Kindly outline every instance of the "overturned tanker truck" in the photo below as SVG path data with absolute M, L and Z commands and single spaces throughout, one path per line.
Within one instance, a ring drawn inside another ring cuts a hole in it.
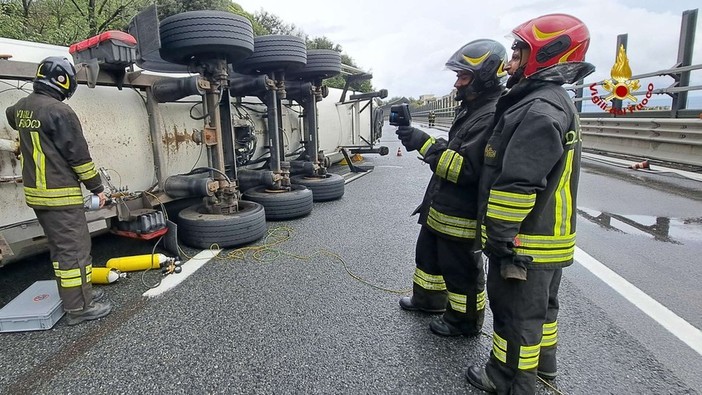
M 335 163 L 348 158 L 349 154 L 387 154 L 387 147 L 375 147 L 381 136 L 383 116 L 379 103 L 388 91 L 359 93 L 348 90 L 349 83 L 372 76 L 342 65 L 339 53 L 332 50 L 307 50 L 302 38 L 284 35 L 253 36 L 251 23 L 243 17 L 221 11 L 191 11 L 158 20 L 155 5 L 135 16 L 127 32 L 109 31 L 68 48 L 0 38 L 0 106 L 3 110 L 30 93 L 38 62 L 48 56 L 71 56 L 79 69 L 77 79 L 84 86 L 67 102 L 76 112 L 112 203 L 98 210 L 85 210 L 91 233 L 108 232 L 144 240 L 166 235 L 166 248 L 177 239 L 195 248 L 232 247 L 259 240 L 266 233 L 266 220 L 286 220 L 310 214 L 314 201 L 337 200 L 344 194 L 344 178 L 326 170 Z M 46 249 L 42 229 L 24 199 L 17 134 L 2 115 L 0 127 L 0 266 Z M 343 73 L 347 84 L 343 90 L 324 87 L 324 79 Z

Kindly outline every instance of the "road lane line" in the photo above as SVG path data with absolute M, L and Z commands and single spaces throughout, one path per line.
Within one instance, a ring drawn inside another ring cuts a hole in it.
M 630 302 L 673 334 L 699 354 L 702 355 L 702 332 L 698 329 L 649 296 L 632 284 L 578 247 L 576 247 L 575 254 L 575 260 L 581 265 L 603 281 Z
M 160 295 L 173 288 L 179 284 L 213 258 L 219 254 L 222 250 L 213 250 L 209 249 L 202 251 L 183 264 L 181 273 L 166 275 L 168 276 L 163 277 L 162 281 L 158 286 L 143 293 L 143 296 L 148 297 L 154 297 Z

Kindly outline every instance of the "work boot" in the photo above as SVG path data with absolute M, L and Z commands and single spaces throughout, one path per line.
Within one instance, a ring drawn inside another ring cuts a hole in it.
M 420 311 L 426 313 L 433 314 L 437 314 L 445 312 L 445 308 L 441 309 L 437 309 L 425 308 L 414 303 L 414 299 L 411 297 L 403 297 L 399 300 L 399 304 L 402 309 L 409 311 Z
M 98 302 L 100 300 L 105 296 L 105 292 L 101 289 L 97 288 L 92 288 L 92 303 Z
M 473 365 L 468 368 L 465 373 L 465 376 L 468 382 L 472 385 L 483 391 L 490 393 L 497 393 L 497 389 L 493 382 L 489 378 L 486 373 L 485 369 Z
M 433 333 L 441 336 L 450 337 L 461 336 L 461 335 L 470 337 L 478 335 L 481 332 L 471 331 L 464 331 L 454 325 L 449 323 L 445 321 L 443 317 L 437 317 L 430 322 L 430 329 Z
M 105 303 L 96 302 L 81 310 L 74 312 L 67 312 L 67 324 L 71 326 L 79 324 L 85 321 L 95 320 L 103 317 L 107 315 L 111 312 L 112 307 L 110 303 L 104 302 Z
M 500 273 L 502 278 L 506 280 L 512 279 L 516 280 L 525 281 L 527 280 L 527 269 L 523 266 L 511 263 L 502 263 L 500 267 Z
M 555 380 L 557 376 L 557 372 L 549 372 L 538 370 L 537 371 L 537 376 L 544 380 L 549 381 Z

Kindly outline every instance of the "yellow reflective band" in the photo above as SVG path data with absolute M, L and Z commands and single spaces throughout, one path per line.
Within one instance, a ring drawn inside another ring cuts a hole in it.
M 425 272 L 418 268 L 416 268 L 415 271 L 413 281 L 422 288 L 428 290 L 432 290 L 437 291 L 446 290 L 446 286 L 442 275 L 432 275 Z
M 557 331 L 558 324 L 557 321 L 553 321 L 555 322 L 548 323 L 544 323 L 543 326 L 543 334 L 549 334 L 553 333 Z
M 26 193 L 36 197 L 45 197 L 49 198 L 56 197 L 56 198 L 77 196 L 82 198 L 81 187 L 52 188 L 48 189 L 44 189 L 28 187 L 24 187 L 25 194 Z
M 506 363 L 506 351 L 500 349 L 495 345 L 493 345 L 493 354 L 495 357 L 497 359 L 503 363 Z
M 97 176 L 98 175 L 97 171 L 93 162 L 92 161 L 85 164 L 73 167 L 72 168 L 81 181 L 87 180 Z
M 531 235 L 519 234 L 515 237 L 519 240 L 519 246 L 522 247 L 540 248 L 544 249 L 551 248 L 568 248 L 575 245 L 576 235 L 574 232 L 573 234 L 561 236 L 545 235 Z
M 436 141 L 437 140 L 433 137 L 430 137 L 424 144 L 420 149 L 419 152 L 422 156 L 424 156 L 426 152 Z
M 57 188 L 47 189 L 40 188 L 24 187 L 25 198 L 28 204 L 45 206 L 50 207 L 55 207 L 73 205 L 83 205 L 83 200 L 82 193 L 80 187 Z
M 483 291 L 479 293 L 478 292 L 477 297 L 476 310 L 484 310 L 484 309 L 486 305 L 486 291 Z
M 431 207 L 430 207 L 427 220 L 427 226 L 441 233 L 459 238 L 474 239 L 476 236 L 476 231 L 477 221 L 475 220 L 444 214 Z
M 80 268 L 75 268 L 77 269 L 60 270 L 56 270 L 57 276 L 57 277 L 69 279 L 70 278 L 80 277 L 81 273 Z
M 32 140 L 33 150 L 33 157 L 35 168 L 35 176 L 36 178 L 35 183 L 37 188 L 46 188 L 46 176 L 45 171 L 46 167 L 45 158 L 41 144 L 39 133 L 36 131 L 31 131 L 30 134 Z
M 520 255 L 527 255 L 533 257 L 533 263 L 552 263 L 563 262 L 571 260 L 574 258 L 574 253 L 575 247 L 557 250 L 550 250 L 544 251 L 517 247 L 513 250 Z
M 448 292 L 448 297 L 451 307 L 455 311 L 457 311 L 465 314 L 467 310 L 466 306 L 467 302 L 467 297 L 466 295 Z
M 488 203 L 487 217 L 511 222 L 521 222 L 524 220 L 531 210 L 532 209 L 510 209 L 500 206 L 493 205 Z
M 538 366 L 538 362 L 540 351 L 541 343 L 536 345 L 528 346 L 520 346 L 519 369 L 524 370 L 533 369 Z
M 446 179 L 454 183 L 457 183 L 463 164 L 463 157 L 457 153 L 455 153 L 452 161 L 448 169 L 448 173 L 447 174 Z
M 533 207 L 536 201 L 518 201 L 499 198 L 500 197 L 490 196 L 489 198 L 489 202 L 509 207 L 522 208 L 527 208 L 529 209 Z
M 493 332 L 493 354 L 500 362 L 506 363 L 506 358 L 507 342 L 496 333 Z
M 57 261 L 53 261 L 52 264 L 54 269 L 57 270 L 59 269 L 59 263 Z
M 60 282 L 61 286 L 61 287 L 66 288 L 80 287 L 83 283 L 81 277 L 76 278 L 68 279 L 61 278 Z
M 556 235 L 565 235 L 570 233 L 572 212 L 571 177 L 572 171 L 574 150 L 570 149 L 568 152 L 565 167 L 559 181 L 557 189 L 554 193 L 555 203 L 555 211 L 554 216 L 555 220 L 553 233 Z
M 82 198 L 44 198 L 36 198 L 28 196 L 25 196 L 26 201 L 28 204 L 41 206 L 52 207 L 57 207 L 75 205 L 82 205 L 83 203 Z
M 449 170 L 449 166 L 455 154 L 455 152 L 451 150 L 447 149 L 441 156 L 438 162 L 437 168 L 435 173 L 440 177 L 445 179 L 447 178 L 447 174 Z
M 554 334 L 544 335 L 543 334 L 540 346 L 543 347 L 549 347 L 554 345 L 557 343 L 557 339 L 558 337 L 557 333 L 552 333 Z
M 511 192 L 501 191 L 492 189 L 490 192 L 490 197 L 499 197 L 510 201 L 515 203 L 524 202 L 531 202 L 533 206 L 533 204 L 536 200 L 536 194 L 523 194 Z

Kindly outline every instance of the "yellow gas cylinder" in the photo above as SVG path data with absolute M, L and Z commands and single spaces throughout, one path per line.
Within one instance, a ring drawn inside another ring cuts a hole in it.
M 94 284 L 109 284 L 114 282 L 121 278 L 125 278 L 127 273 L 123 273 L 119 270 L 114 268 L 104 267 L 92 267 L 91 282 Z
M 140 271 L 150 269 L 157 269 L 161 267 L 161 265 L 171 259 L 163 254 L 147 254 L 142 255 L 119 257 L 113 258 L 107 261 L 106 266 L 109 268 L 117 269 L 123 272 L 136 271 Z

